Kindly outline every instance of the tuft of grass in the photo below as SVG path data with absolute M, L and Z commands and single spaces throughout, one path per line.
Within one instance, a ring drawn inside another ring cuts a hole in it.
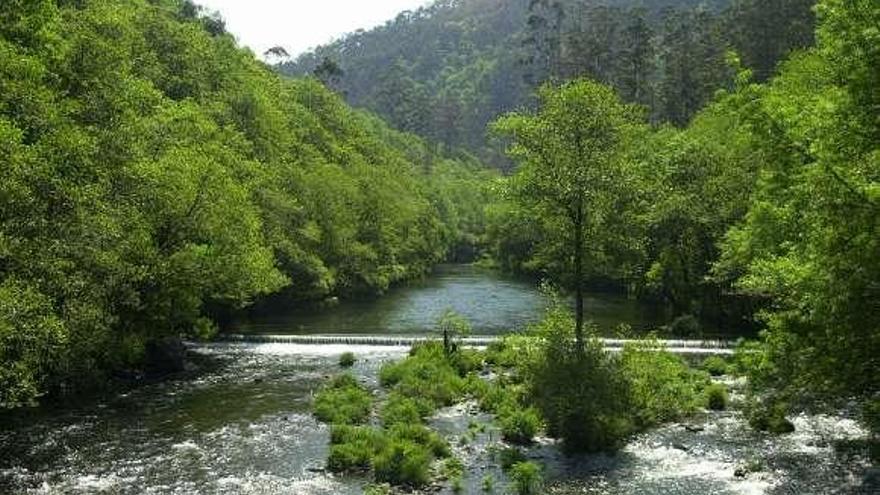
M 393 391 L 389 396 L 382 409 L 381 414 L 381 418 L 384 426 L 389 427 L 398 424 L 421 424 L 425 421 L 423 418 L 429 415 L 434 409 L 433 404 L 424 399 L 407 397 Z
M 435 408 L 449 406 L 462 396 L 465 388 L 465 382 L 444 352 L 441 344 L 430 342 L 413 347 L 408 358 L 398 362 L 384 365 L 380 370 L 379 376 L 382 386 L 389 388 L 406 397 L 423 399 L 433 404 Z
M 353 366 L 357 361 L 355 355 L 351 352 L 346 352 L 341 354 L 339 358 L 339 366 L 343 368 L 349 368 Z
M 501 430 L 503 439 L 511 443 L 522 445 L 528 445 L 532 443 L 534 438 L 541 426 L 541 421 L 540 416 L 537 410 L 533 408 L 525 408 L 513 407 L 504 409 L 499 415 Z
M 728 404 L 728 392 L 726 387 L 722 384 L 712 383 L 705 388 L 704 393 L 706 404 L 709 409 L 718 411 L 726 409 Z
M 358 427 L 346 425 L 333 426 L 331 433 L 331 447 L 327 465 L 329 471 L 338 473 L 345 472 L 367 472 L 371 467 L 373 458 L 376 452 L 383 448 L 387 442 L 387 439 L 382 431 L 368 427 Z
M 344 374 L 336 377 L 316 394 L 313 405 L 315 418 L 323 422 L 333 424 L 362 424 L 369 418 L 373 400 L 372 395 L 349 374 Z
M 786 418 L 786 405 L 779 402 L 774 402 L 769 404 L 753 404 L 749 406 L 747 413 L 749 424 L 756 430 L 769 432 L 775 434 L 784 434 L 793 432 L 795 429 L 794 425 Z
M 540 493 L 543 483 L 543 479 L 541 473 L 541 467 L 537 464 L 533 462 L 520 462 L 512 466 L 510 473 L 511 478 L 513 482 L 513 487 L 518 495 L 534 495 Z
M 494 479 L 491 474 L 488 474 L 483 477 L 481 485 L 483 492 L 490 492 L 494 491 Z
M 372 461 L 375 479 L 380 482 L 386 482 L 399 486 L 421 487 L 427 485 L 430 480 L 430 469 L 433 458 L 430 449 L 423 445 L 404 439 L 397 438 L 392 440 L 376 454 Z
M 709 356 L 701 363 L 701 368 L 712 376 L 716 377 L 728 374 L 730 366 L 728 362 L 723 358 L 719 356 Z

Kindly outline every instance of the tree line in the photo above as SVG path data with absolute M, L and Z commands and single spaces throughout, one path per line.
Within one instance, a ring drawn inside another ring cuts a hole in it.
M 482 225 L 483 184 L 488 174 L 467 154 L 442 155 L 420 138 L 394 130 L 373 115 L 352 109 L 315 79 L 286 80 L 237 45 L 217 16 L 208 15 L 190 2 L 174 0 L 26 0 L 0 4 L 0 408 L 27 404 L 43 394 L 73 389 L 111 371 L 139 365 L 146 343 L 171 335 L 208 336 L 235 311 L 271 294 L 293 301 L 380 292 L 397 282 L 418 276 L 452 252 L 472 244 Z
M 444 0 L 401 15 L 372 31 L 357 31 L 279 66 L 283 73 L 303 76 L 336 66 L 333 85 L 351 104 L 377 112 L 393 126 L 420 135 L 450 147 L 463 147 L 502 169 L 511 167 L 497 144 L 487 137 L 485 127 L 502 113 L 537 104 L 532 95 L 544 83 L 582 77 L 598 80 L 615 88 L 626 102 L 645 106 L 652 123 L 670 122 L 682 128 L 722 88 L 732 89 L 735 76 L 726 63 L 726 52 L 734 49 L 759 82 L 774 75 L 777 64 L 793 50 L 812 46 L 815 20 L 811 8 L 815 0 L 719 0 L 710 2 L 689 0 Z

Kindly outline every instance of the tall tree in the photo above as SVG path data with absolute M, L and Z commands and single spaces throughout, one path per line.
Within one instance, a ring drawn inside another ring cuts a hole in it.
M 518 201 L 532 208 L 557 229 L 554 233 L 563 243 L 555 248 L 565 256 L 564 272 L 558 274 L 560 281 L 574 289 L 576 300 L 576 336 L 578 348 L 584 349 L 584 284 L 588 269 L 596 272 L 599 267 L 597 260 L 603 256 L 603 247 L 611 243 L 605 235 L 613 236 L 615 219 L 620 199 L 626 197 L 628 168 L 621 152 L 628 135 L 637 127 L 637 113 L 633 107 L 623 104 L 611 88 L 591 81 L 579 80 L 556 87 L 545 85 L 539 91 L 540 110 L 533 114 L 509 114 L 493 124 L 494 131 L 513 139 L 507 153 L 520 164 L 513 182 L 514 193 Z

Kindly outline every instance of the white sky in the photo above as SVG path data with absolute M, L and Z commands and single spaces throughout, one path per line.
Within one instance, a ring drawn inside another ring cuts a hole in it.
M 240 43 L 251 48 L 259 58 L 270 47 L 281 45 L 292 57 L 360 28 L 367 29 L 383 24 L 404 10 L 414 10 L 426 4 L 428 0 L 194 0 L 209 11 L 219 11 L 226 22 L 227 30 L 236 36 Z

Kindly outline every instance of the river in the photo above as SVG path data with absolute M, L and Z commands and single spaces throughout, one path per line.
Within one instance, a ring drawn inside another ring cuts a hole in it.
M 354 350 L 360 359 L 352 371 L 370 387 L 378 387 L 375 376 L 381 363 L 404 355 L 406 348 L 279 344 L 214 343 L 192 347 L 198 370 L 176 379 L 97 397 L 85 397 L 59 408 L 44 407 L 0 416 L 0 493 L 142 494 L 360 494 L 365 480 L 354 477 L 335 477 L 322 472 L 328 448 L 329 430 L 309 415 L 310 395 L 325 377 L 337 371 L 337 357 L 346 350 Z M 530 454 L 546 463 L 551 494 L 700 494 L 878 493 L 877 471 L 867 461 L 863 444 L 866 434 L 853 419 L 842 416 L 801 416 L 794 419 L 798 432 L 784 437 L 771 437 L 750 431 L 737 412 L 708 413 L 691 421 L 701 431 L 688 431 L 681 425 L 669 425 L 634 438 L 620 455 L 565 458 L 551 441 L 543 440 Z M 481 270 L 445 268 L 436 277 L 373 302 L 345 303 L 323 313 L 289 314 L 245 322 L 236 331 L 278 333 L 429 333 L 439 315 L 449 306 L 470 319 L 477 333 L 498 333 L 537 318 L 546 301 L 529 283 L 505 278 Z M 488 473 L 496 478 L 496 493 L 506 493 L 504 476 L 489 460 L 490 445 L 499 437 L 491 428 L 466 446 L 457 441 L 470 422 L 487 419 L 466 407 L 443 410 L 431 423 L 447 436 L 459 456 L 467 460 L 466 493 L 479 493 L 480 480 Z M 649 314 L 625 299 L 595 296 L 591 316 L 612 326 L 616 313 L 634 325 L 651 325 Z M 742 479 L 733 476 L 737 466 L 748 459 L 761 459 L 762 471 Z

